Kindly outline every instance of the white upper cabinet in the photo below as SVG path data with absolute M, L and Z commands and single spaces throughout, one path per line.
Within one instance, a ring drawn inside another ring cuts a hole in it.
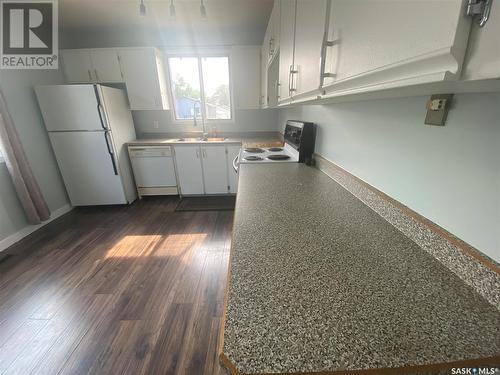
M 279 63 L 278 59 L 274 59 L 268 68 L 267 75 L 267 90 L 266 94 L 267 100 L 267 106 L 272 108 L 278 106 L 279 96 Z
M 460 77 L 463 60 L 467 44 L 471 21 L 464 13 L 466 3 L 461 0 L 445 0 L 433 1 L 411 0 L 400 1 L 386 0 L 331 0 L 331 10 L 329 16 L 328 45 L 326 52 L 325 79 L 326 91 L 345 93 L 360 92 L 456 79 Z
M 274 97 L 276 97 L 275 89 L 269 90 L 270 83 L 269 81 L 270 77 L 268 72 L 270 65 L 277 61 L 277 56 L 279 56 L 280 42 L 280 30 L 281 26 L 280 21 L 281 20 L 280 15 L 281 12 L 280 7 L 280 0 L 275 0 L 274 2 L 272 11 L 266 31 L 263 44 L 261 50 L 261 106 L 265 108 L 271 106 L 270 103 Z M 275 65 L 279 65 L 278 61 Z M 277 104 L 273 104 L 274 107 Z
M 462 78 L 466 80 L 475 80 L 499 78 L 500 76 L 500 1 L 496 0 L 491 2 L 491 8 L 488 21 L 483 27 L 479 27 L 477 20 L 473 22 L 471 33 L 469 39 L 469 44 L 465 60 L 465 64 Z
M 97 82 L 102 83 L 116 83 L 123 82 L 123 78 L 120 66 L 119 61 L 118 53 L 116 49 L 91 49 L 90 53 L 93 69 L 94 76 Z
M 266 32 L 266 36 L 265 41 L 267 52 L 267 58 L 269 64 L 275 57 L 279 51 L 280 47 L 280 0 L 275 0 Z
M 296 0 L 280 0 L 280 15 L 281 23 L 280 32 L 279 72 L 279 90 L 280 102 L 287 102 L 291 99 L 293 87 L 293 75 L 295 30 Z
M 97 49 L 69 49 L 61 51 L 64 71 L 67 83 L 118 83 L 123 82 L 122 73 L 120 67 L 117 50 L 112 48 L 102 48 Z
M 323 39 L 325 33 L 327 5 L 328 0 L 297 0 L 295 29 L 294 58 L 293 69 L 292 96 L 297 97 L 303 94 L 309 94 L 320 93 L 320 68 Z
M 268 64 L 266 44 L 263 44 L 261 48 L 261 58 L 260 79 L 261 77 L 260 86 L 261 91 L 260 94 L 260 103 L 261 107 L 266 108 L 268 104 L 267 95 L 267 76 Z
M 232 60 L 232 71 L 233 89 L 235 104 L 235 108 L 240 109 L 258 109 L 261 105 L 261 81 L 257 78 L 261 76 L 261 46 L 238 46 L 232 48 L 232 52 L 231 56 Z
M 348 95 L 354 100 L 374 95 L 383 90 L 386 98 L 402 92 L 406 95 L 423 95 L 430 94 L 441 88 L 446 92 L 461 92 L 470 91 L 467 81 L 500 78 L 500 49 L 497 44 L 500 31 L 500 2 L 480 0 L 472 8 L 480 13 L 483 3 L 492 5 L 488 22 L 482 27 L 478 27 L 476 19 L 471 33 L 472 16 L 467 15 L 467 0 L 308 0 L 280 0 L 279 5 L 279 48 L 275 52 L 279 59 L 278 101 L 279 105 L 323 99 L 336 100 Z M 268 65 L 262 71 L 261 81 L 268 84 L 261 89 L 268 107 L 273 105 L 270 95 L 273 91 L 270 81 L 270 68 L 272 43 L 273 15 L 271 16 L 262 48 L 262 53 L 268 53 Z M 475 90 L 488 89 L 488 82 L 477 86 Z
M 158 52 L 153 48 L 128 48 L 119 50 L 120 64 L 124 77 L 130 104 L 131 110 L 164 110 L 169 109 L 168 103 L 164 69 Z
M 65 50 L 61 50 L 61 54 L 64 72 L 67 83 L 88 83 L 95 82 L 95 75 L 94 75 L 91 57 L 89 49 L 69 49 Z

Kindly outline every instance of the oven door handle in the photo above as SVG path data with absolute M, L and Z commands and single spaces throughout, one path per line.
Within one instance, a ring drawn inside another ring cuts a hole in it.
M 235 172 L 238 173 L 238 168 L 239 170 L 238 163 L 239 155 L 237 155 L 233 160 L 232 165 Z

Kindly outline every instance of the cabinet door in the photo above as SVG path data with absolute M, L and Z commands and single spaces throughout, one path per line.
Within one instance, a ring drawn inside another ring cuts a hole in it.
M 276 58 L 271 64 L 268 69 L 267 78 L 267 103 L 268 107 L 272 108 L 277 106 L 279 99 L 279 62 Z
M 238 174 L 233 168 L 233 163 L 234 159 L 238 156 L 241 148 L 241 146 L 227 146 L 227 163 L 228 167 L 227 172 L 228 170 L 229 193 L 236 194 L 238 189 Z
M 280 26 L 281 28 L 280 21 L 280 0 L 275 0 L 273 6 L 272 12 L 270 16 L 270 19 L 268 27 L 269 35 L 269 61 L 271 61 L 278 52 L 280 47 Z
M 260 86 L 261 91 L 260 94 L 260 105 L 263 107 L 267 107 L 267 63 L 268 65 L 267 50 L 265 44 L 264 43 L 261 49 L 261 58 L 260 79 L 261 77 Z
M 83 49 L 73 49 L 69 50 L 62 50 L 61 53 L 65 76 L 68 83 L 90 83 L 95 81 L 95 77 L 93 71 L 92 63 L 89 50 Z
M 182 195 L 200 195 L 204 194 L 203 179 L 201 160 L 201 155 L 200 146 L 196 145 L 187 145 L 183 146 L 175 146 L 175 157 L 177 169 L 177 173 L 180 190 Z
M 432 82 L 458 78 L 466 47 L 470 28 L 470 19 L 464 16 L 464 2 L 460 0 L 423 1 L 419 0 L 394 1 L 390 0 L 332 0 L 329 27 L 329 39 L 335 45 L 328 47 L 327 72 L 336 75 L 333 79 L 327 79 L 326 84 L 334 85 L 339 90 L 362 88 L 373 91 L 379 83 L 389 87 L 407 86 L 413 84 Z
M 123 82 L 122 72 L 120 67 L 118 54 L 117 50 L 113 49 L 94 49 L 90 51 L 93 68 L 94 75 L 97 82 L 102 83 L 106 83 Z
M 232 54 L 233 87 L 235 102 L 235 107 L 238 109 L 259 109 L 261 101 L 260 99 L 261 93 L 260 80 L 256 79 L 256 77 L 260 77 L 260 69 L 261 65 L 260 52 L 260 47 L 252 46 L 243 46 L 239 47 L 233 47 Z
M 291 90 L 293 74 L 292 73 L 294 61 L 294 49 L 295 27 L 296 0 L 281 0 L 281 9 L 280 46 L 279 66 L 280 86 L 280 102 L 286 101 L 286 100 L 291 98 Z
M 138 49 L 126 49 L 119 51 L 120 62 L 126 85 L 130 104 L 132 110 L 158 110 L 165 109 L 163 105 L 162 93 L 160 87 L 158 70 L 156 56 L 154 49 L 150 48 L 142 48 Z
M 294 67 L 297 72 L 294 76 L 294 96 L 319 90 L 320 80 L 320 63 L 321 53 L 326 24 L 327 0 L 297 0 L 295 43 Z
M 203 172 L 205 191 L 206 194 L 228 194 L 228 189 L 227 162 L 226 147 L 223 145 L 216 145 L 212 146 L 201 146 L 203 165 Z

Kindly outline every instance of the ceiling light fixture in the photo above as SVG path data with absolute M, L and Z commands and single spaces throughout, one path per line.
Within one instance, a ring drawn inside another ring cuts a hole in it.
M 141 16 L 145 16 L 146 14 L 146 7 L 144 3 L 144 0 L 141 0 L 140 3 L 139 8 L 139 12 Z
M 201 0 L 200 5 L 200 10 L 201 18 L 207 18 L 207 11 L 203 0 Z
M 174 2 L 175 1 L 171 0 L 170 7 L 169 6 L 170 15 L 171 17 L 175 17 L 176 15 L 176 11 L 175 7 Z

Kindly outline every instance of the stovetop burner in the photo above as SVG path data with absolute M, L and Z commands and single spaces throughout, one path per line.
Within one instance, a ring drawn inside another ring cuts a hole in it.
M 281 154 L 277 155 L 269 155 L 266 159 L 278 161 L 279 160 L 286 160 L 290 159 L 290 156 Z
M 268 149 L 271 152 L 279 152 L 283 151 L 283 148 L 277 147 L 272 147 Z
M 245 148 L 244 151 L 250 153 L 264 153 L 265 151 L 264 149 L 258 148 Z
M 258 156 L 248 156 L 243 158 L 245 159 L 243 160 L 252 161 L 259 161 L 263 160 L 263 158 Z

